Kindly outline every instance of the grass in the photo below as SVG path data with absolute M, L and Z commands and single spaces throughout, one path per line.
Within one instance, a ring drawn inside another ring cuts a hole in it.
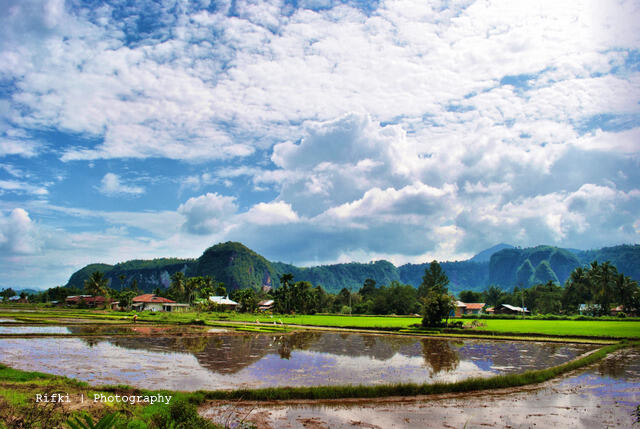
M 472 329 L 478 332 L 487 331 L 501 333 L 507 333 L 528 334 L 532 333 L 551 336 L 569 336 L 580 337 L 578 336 L 613 338 L 640 338 L 640 322 L 628 321 L 558 320 L 533 320 L 483 319 L 479 321 L 486 325 Z
M 31 372 L 16 370 L 0 363 L 0 380 L 6 381 L 19 382 L 26 382 L 44 379 L 51 379 L 56 377 L 56 376 L 49 374 L 38 372 Z
M 291 325 L 296 325 L 335 328 L 368 329 L 398 331 L 407 329 L 421 321 L 421 317 L 401 316 L 325 315 L 278 315 L 231 313 L 194 312 L 174 313 L 163 313 L 141 312 L 138 318 L 139 323 L 172 324 L 203 324 L 209 326 L 237 325 L 243 322 L 260 323 L 259 325 L 245 325 L 239 329 L 254 332 L 263 332 L 280 331 L 272 324 L 287 325 L 285 329 L 291 329 Z M 460 334 L 486 335 L 505 334 L 520 335 L 527 334 L 554 337 L 572 337 L 618 339 L 640 339 L 640 322 L 625 320 L 550 320 L 522 319 L 480 319 L 485 326 L 462 330 Z M 9 318 L 32 323 L 53 323 L 60 324 L 60 318 L 77 318 L 87 320 L 91 323 L 131 323 L 134 312 L 122 312 L 99 310 L 53 308 L 39 309 L 34 312 L 3 312 L 0 306 L 0 318 Z M 457 319 L 469 325 L 472 321 L 465 319 Z

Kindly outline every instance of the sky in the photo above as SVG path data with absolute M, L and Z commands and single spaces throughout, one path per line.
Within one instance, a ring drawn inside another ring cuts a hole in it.
M 545 244 L 584 250 L 640 241 L 640 1 L 581 1 L 407 0 L 163 1 L 0 0 L 0 286 L 45 288 L 65 284 L 71 274 L 88 263 L 169 257 L 198 257 L 209 245 L 230 240 L 239 241 L 269 259 L 305 266 L 341 262 L 386 259 L 398 265 L 437 260 L 461 260 L 500 242 L 525 247 Z

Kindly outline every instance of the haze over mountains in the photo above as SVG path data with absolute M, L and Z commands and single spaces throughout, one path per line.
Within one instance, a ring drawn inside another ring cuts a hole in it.
M 344 288 L 358 290 L 366 278 L 372 278 L 380 285 L 397 281 L 417 287 L 421 283 L 423 274 L 430 261 L 420 264 L 407 264 L 397 267 L 390 262 L 384 260 L 367 263 L 347 263 L 309 267 L 300 267 L 280 262 L 272 262 L 240 243 L 228 242 L 211 246 L 197 259 L 164 258 L 151 260 L 133 260 L 114 265 L 102 264 L 91 264 L 74 273 L 69 279 L 67 286 L 81 287 L 90 274 L 97 270 L 102 271 L 109 280 L 111 287 L 118 289 L 131 285 L 135 278 L 140 289 L 150 292 L 159 287 L 169 287 L 171 274 L 181 270 L 187 276 L 210 276 L 217 281 L 224 283 L 228 291 L 240 288 L 252 287 L 257 289 L 265 285 L 278 287 L 280 274 L 291 273 L 296 281 L 308 281 L 315 285 L 321 285 L 328 291 L 334 293 Z M 546 246 L 539 246 L 531 248 L 516 248 L 507 244 L 498 244 L 464 261 L 440 262 L 450 280 L 450 292 L 457 292 L 468 289 L 480 291 L 492 284 L 509 290 L 516 286 L 526 287 L 549 281 L 564 283 L 573 269 L 590 263 L 596 259 L 600 262 L 609 261 L 621 272 L 636 280 L 640 280 L 640 245 L 622 245 L 586 251 Z

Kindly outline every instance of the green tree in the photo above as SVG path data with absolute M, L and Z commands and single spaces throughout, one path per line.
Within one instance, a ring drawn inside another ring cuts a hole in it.
M 331 302 L 331 297 L 324 289 L 321 285 L 315 286 L 311 292 L 313 296 L 313 307 L 309 313 L 313 313 L 328 312 Z
M 1 295 L 4 301 L 5 301 L 12 297 L 16 295 L 16 292 L 11 288 L 7 288 L 0 292 L 0 297 Z
M 505 302 L 507 298 L 506 294 L 498 287 L 494 285 L 490 285 L 483 293 L 484 297 L 484 300 L 487 305 L 495 307 Z
M 291 309 L 297 313 L 304 314 L 309 314 L 315 306 L 315 295 L 313 292 L 311 283 L 304 281 L 294 283 L 290 288 L 290 301 Z
M 87 294 L 95 296 L 107 296 L 108 294 L 107 290 L 108 286 L 108 281 L 101 271 L 94 271 L 90 276 L 84 283 L 85 291 L 86 289 Z
M 425 269 L 425 273 L 423 277 L 422 282 L 418 289 L 418 296 L 422 298 L 426 296 L 429 291 L 433 290 L 440 294 L 444 294 L 448 293 L 448 289 L 449 279 L 438 262 L 434 260 L 430 264 L 429 268 Z
M 562 307 L 566 313 L 577 313 L 580 304 L 593 304 L 592 287 L 588 273 L 581 267 L 577 267 L 570 275 L 565 284 L 561 299 Z
M 612 265 L 608 261 L 602 264 L 598 264 L 595 260 L 591 265 L 589 272 L 590 281 L 592 286 L 592 292 L 595 303 L 597 304 L 596 311 L 599 315 L 609 315 L 610 313 L 611 304 L 614 298 L 614 292 L 616 285 L 616 279 L 618 275 L 616 267 Z
M 237 302 L 240 306 L 240 310 L 244 312 L 253 312 L 257 309 L 258 305 L 258 298 L 256 293 L 253 288 L 246 288 L 234 291 L 232 295 L 232 299 Z
M 121 308 L 128 309 L 131 307 L 133 299 L 138 295 L 135 291 L 127 290 L 126 290 L 121 292 L 118 299 L 119 299 L 119 305 Z
M 203 283 L 199 292 L 201 298 L 207 299 L 211 296 L 215 294 L 214 283 L 215 283 L 212 277 L 210 276 L 205 276 L 203 279 Z M 226 293 L 226 290 L 223 292 Z M 222 295 L 217 295 L 220 296 Z
M 183 271 L 178 271 L 171 275 L 171 282 L 169 287 L 168 294 L 173 300 L 180 301 L 184 300 L 186 293 L 186 280 Z
M 199 291 L 203 288 L 205 283 L 204 278 L 199 276 L 200 277 L 191 277 L 186 279 L 185 286 L 185 295 L 187 303 L 191 304 L 197 296 Z
M 274 293 L 274 307 L 278 313 L 288 314 L 292 311 L 291 304 L 291 296 L 290 285 L 293 281 L 293 274 L 287 273 L 280 276 L 280 287 L 277 288 Z
M 218 296 L 224 296 L 228 293 L 227 292 L 226 288 L 223 282 L 219 282 L 216 284 L 215 291 L 215 295 Z
M 532 289 L 536 294 L 535 299 L 531 305 L 530 303 L 530 310 L 543 314 L 559 314 L 562 306 L 561 301 L 563 291 L 561 287 L 555 284 L 553 281 L 549 280 L 546 284 L 542 285 L 543 284 L 535 285 Z
M 459 300 L 465 303 L 478 303 L 482 302 L 483 298 L 483 296 L 482 292 L 477 292 L 470 290 L 464 290 L 459 293 Z
M 372 279 L 368 278 L 363 282 L 363 287 L 359 290 L 359 294 L 361 295 L 364 300 L 369 299 L 375 296 L 377 292 L 376 283 L 376 281 Z
M 637 282 L 621 273 L 616 278 L 615 282 L 614 293 L 618 303 L 623 306 L 625 313 L 634 312 L 637 310 L 636 304 L 637 300 L 636 297 L 639 293 L 639 290 Z
M 448 288 L 449 280 L 437 261 L 433 261 L 425 271 L 422 283 L 418 289 L 418 296 L 422 297 L 423 307 L 423 313 L 422 326 L 440 326 L 442 323 L 442 319 L 448 320 L 450 314 L 455 308 L 455 301 L 454 297 L 448 294 Z

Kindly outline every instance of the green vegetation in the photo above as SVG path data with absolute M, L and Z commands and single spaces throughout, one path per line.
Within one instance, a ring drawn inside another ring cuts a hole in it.
M 493 255 L 489 263 L 489 283 L 503 288 L 517 286 L 526 288 L 538 283 L 557 282 L 564 282 L 568 276 L 570 272 L 581 265 L 579 259 L 570 251 L 550 246 L 538 246 L 533 248 L 523 249 L 514 248 L 501 250 Z
M 101 271 L 94 271 L 90 276 L 84 283 L 84 287 L 87 293 L 94 296 L 106 296 L 108 292 L 108 282 Z
M 135 389 L 128 386 L 104 386 L 94 389 L 86 383 L 64 377 L 34 372 L 19 371 L 0 364 L 0 428 L 51 428 L 56 427 L 110 429 L 108 428 L 125 429 L 188 429 L 196 427 L 204 429 L 215 429 L 221 427 L 200 417 L 197 413 L 196 407 L 199 403 L 191 395 L 178 392 L 153 392 Z M 104 403 L 96 405 L 90 399 L 80 403 L 80 394 L 89 399 L 95 394 L 103 394 L 109 396 L 114 394 L 127 395 L 141 395 L 163 393 L 173 396 L 170 405 L 159 403 L 154 404 Z M 51 398 L 52 394 L 70 395 L 71 401 L 68 406 L 65 402 L 52 402 L 35 404 L 36 395 Z
M 71 429 L 111 429 L 115 426 L 117 417 L 117 413 L 113 413 L 105 416 L 97 422 L 94 422 L 92 418 L 87 415 L 82 416 L 82 421 L 79 416 L 73 419 L 69 419 L 67 422 Z
M 257 291 L 264 285 L 271 285 L 277 275 L 270 262 L 260 255 L 240 243 L 234 242 L 226 242 L 208 248 L 201 257 L 196 260 L 192 270 L 187 271 L 189 276 L 210 276 L 224 284 L 230 290 L 245 288 L 252 288 Z
M 535 334 L 553 336 L 586 337 L 615 338 L 640 338 L 640 322 L 634 321 L 599 321 L 587 320 L 583 321 L 577 320 L 530 320 L 514 319 L 510 320 L 498 319 L 482 319 L 483 325 L 472 330 L 479 332 L 512 333 L 523 334 Z
M 254 323 L 258 321 L 259 325 L 246 325 L 245 329 L 261 328 L 286 325 L 293 325 L 370 330 L 396 331 L 409 329 L 413 325 L 419 325 L 422 319 L 418 316 L 384 316 L 316 314 L 276 315 L 227 312 L 195 312 L 163 313 L 143 312 L 139 314 L 138 323 L 199 325 L 203 323 L 207 326 L 226 326 L 233 327 L 240 323 Z M 458 332 L 462 335 L 479 335 L 504 334 L 558 336 L 572 337 L 633 338 L 640 338 L 640 321 L 634 320 L 611 318 L 575 317 L 569 320 L 564 320 L 551 316 L 552 320 L 542 320 L 535 317 L 522 319 L 518 316 L 491 316 L 477 319 L 484 325 L 470 329 L 473 319 L 467 318 L 453 319 L 449 322 L 461 322 L 467 327 Z M 37 323 L 60 324 L 58 318 L 76 318 L 101 324 L 107 323 L 116 324 L 131 323 L 134 312 L 105 311 L 84 309 L 45 309 L 27 313 L 3 312 L 0 305 L 0 317 L 12 318 L 22 322 Z
M 92 264 L 83 268 L 71 276 L 67 286 L 80 289 L 91 273 L 101 271 L 109 281 L 112 288 L 119 289 L 125 287 L 134 288 L 134 280 L 143 292 L 152 292 L 160 285 L 164 288 L 169 286 L 169 277 L 180 270 L 187 277 L 210 277 L 226 286 L 229 293 L 235 289 L 250 287 L 257 291 L 262 285 L 279 286 L 278 278 L 284 274 L 291 273 L 296 280 L 322 286 L 325 291 L 335 294 L 344 289 L 351 290 L 363 284 L 366 279 L 374 279 L 378 285 L 391 285 L 393 281 L 418 287 L 428 263 L 420 264 L 408 264 L 398 267 L 385 260 L 368 263 L 337 264 L 303 268 L 279 262 L 271 262 L 239 243 L 226 242 L 208 248 L 199 259 L 164 258 L 151 260 L 133 260 L 114 265 Z M 525 288 L 550 281 L 563 284 L 574 269 L 595 261 L 608 261 L 633 279 L 640 280 L 640 245 L 625 245 L 587 251 L 575 251 L 548 246 L 521 249 L 502 246 L 495 247 L 491 257 L 485 251 L 468 261 L 439 262 L 450 281 L 449 290 L 455 293 L 465 290 L 480 291 L 491 285 L 497 285 L 500 289 Z
M 276 271 L 278 276 L 285 274 L 292 274 L 296 279 L 318 285 L 322 285 L 328 292 L 336 293 L 343 289 L 348 289 L 356 287 L 363 284 L 368 279 L 375 279 L 377 283 L 387 285 L 401 281 L 399 270 L 392 263 L 383 260 L 367 263 L 349 263 L 326 265 L 304 268 L 278 262 L 271 263 Z
M 423 301 L 423 313 L 422 326 L 427 327 L 441 326 L 443 318 L 448 321 L 450 313 L 455 309 L 454 303 L 455 301 L 454 297 L 448 294 L 448 288 L 449 280 L 437 261 L 433 261 L 425 272 L 422 283 L 418 289 L 418 293 Z
M 466 289 L 481 290 L 489 284 L 489 262 L 476 262 L 468 259 L 468 261 L 440 262 L 440 264 L 450 280 L 450 290 L 455 293 Z M 421 264 L 407 264 L 397 267 L 401 282 L 415 286 L 420 285 L 425 271 L 428 267 L 429 263 Z
M 618 270 L 625 273 L 635 280 L 640 280 L 640 245 L 637 244 L 633 245 L 624 245 L 602 248 L 597 250 L 581 251 L 576 254 L 580 260 L 581 264 L 584 265 L 591 263 L 593 261 L 609 261 L 618 268 Z

